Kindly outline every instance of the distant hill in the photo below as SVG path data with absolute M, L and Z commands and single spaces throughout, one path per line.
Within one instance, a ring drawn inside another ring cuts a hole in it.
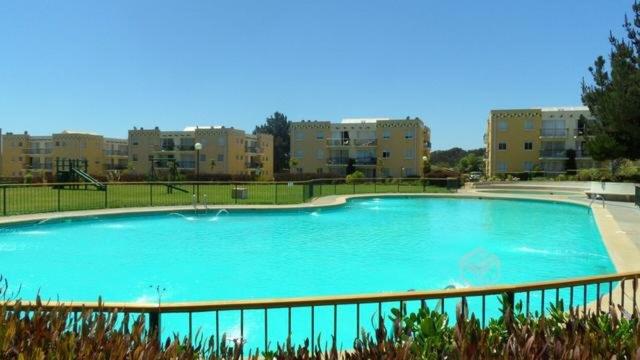
M 485 150 L 484 148 L 465 150 L 459 147 L 455 147 L 447 150 L 437 150 L 431 152 L 431 164 L 434 165 L 450 167 L 451 168 L 456 166 L 460 160 L 462 158 L 468 154 L 472 153 L 482 158 L 484 156 Z

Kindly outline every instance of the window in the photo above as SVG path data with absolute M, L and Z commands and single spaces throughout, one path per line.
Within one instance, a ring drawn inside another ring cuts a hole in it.
M 304 132 L 300 131 L 296 131 L 295 134 L 295 139 L 296 141 L 300 141 L 304 140 Z
M 385 158 L 390 158 L 390 151 L 386 150 L 385 149 L 382 153 L 382 157 Z
M 320 140 L 324 139 L 324 132 L 320 131 L 318 132 L 316 132 L 316 139 L 319 140 Z
M 200 160 L 198 161 L 206 161 L 206 154 L 200 154 Z
M 224 146 L 226 142 L 224 137 L 218 137 L 217 142 L 218 145 L 220 146 Z
M 530 161 L 526 161 L 523 163 L 523 167 L 524 171 L 532 171 L 533 167 L 533 163 Z
M 499 131 L 507 131 L 508 127 L 507 121 L 505 120 L 500 120 L 498 123 L 498 127 Z
M 525 142 L 524 145 L 524 150 L 533 150 L 533 146 L 532 142 Z
M 507 164 L 504 162 L 498 162 L 497 171 L 503 173 L 507 171 Z
M 414 176 L 416 175 L 414 169 L 412 168 L 404 168 L 404 176 Z
M 390 130 L 388 129 L 384 129 L 383 132 L 383 139 L 390 139 Z
M 533 130 L 534 126 L 533 119 L 525 119 L 524 122 L 524 129 L 527 130 Z
M 138 161 L 138 157 L 137 154 L 132 154 L 132 160 L 134 161 Z
M 224 161 L 224 154 L 218 154 L 217 157 L 217 161 L 220 162 Z
M 316 155 L 316 159 L 320 160 L 324 159 L 324 150 L 322 149 L 318 149 Z
M 413 139 L 414 135 L 414 130 L 412 129 L 413 130 L 409 130 L 405 131 L 405 133 L 404 138 L 407 139 Z
M 415 156 L 415 149 L 411 148 L 407 148 L 409 149 L 405 149 L 404 155 L 405 159 L 413 159 Z
M 507 149 L 507 145 L 506 142 L 501 142 L 499 143 L 498 144 L 498 150 L 505 150 Z
M 302 158 L 303 156 L 303 151 L 301 150 L 296 150 L 295 153 L 295 157 L 298 158 Z

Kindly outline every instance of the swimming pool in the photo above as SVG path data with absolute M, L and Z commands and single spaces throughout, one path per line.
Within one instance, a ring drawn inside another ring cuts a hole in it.
M 162 302 L 285 297 L 437 289 L 452 285 L 459 287 L 514 283 L 601 274 L 615 272 L 592 216 L 583 206 L 537 201 L 476 199 L 378 197 L 350 200 L 346 205 L 332 208 L 264 211 L 224 211 L 201 214 L 185 213 L 100 217 L 4 227 L 0 233 L 0 271 L 14 288 L 21 284 L 21 297 L 31 299 L 39 292 L 46 298 L 69 300 L 95 300 L 99 294 L 108 301 L 157 302 L 156 285 L 166 289 L 162 294 Z

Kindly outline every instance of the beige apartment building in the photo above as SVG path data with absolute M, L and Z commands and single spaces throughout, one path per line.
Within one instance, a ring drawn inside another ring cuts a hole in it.
M 135 128 L 129 131 L 129 171 L 134 174 L 145 175 L 167 173 L 174 164 L 181 173 L 195 173 L 197 169 L 201 175 L 213 174 L 254 175 L 273 179 L 273 136 L 266 134 L 251 135 L 237 129 L 220 126 L 186 127 L 183 131 L 162 131 L 158 128 L 151 129 Z M 196 144 L 200 144 L 201 150 L 196 150 Z
M 397 177 L 418 176 L 422 174 L 426 158 L 430 153 L 430 129 L 418 118 L 410 119 L 369 118 L 365 119 L 344 119 L 339 124 L 326 121 L 304 121 L 292 123 L 290 127 L 290 164 L 292 172 L 322 174 L 327 173 L 346 175 L 346 170 L 350 161 L 354 161 L 355 169 L 363 172 L 366 177 Z
M 126 169 L 127 165 L 128 144 L 126 139 L 113 139 L 94 134 L 69 131 L 65 131 L 46 136 L 34 136 L 26 132 L 19 134 L 8 132 L 2 135 L 1 149 L 2 165 L 0 170 L 1 176 L 6 178 L 17 177 L 22 177 L 28 173 L 38 177 L 56 176 L 56 160 L 86 160 L 88 173 L 93 176 L 104 177 L 107 171 L 118 169 Z
M 565 171 L 565 164 L 568 159 L 567 150 L 575 150 L 577 169 L 602 166 L 590 157 L 586 149 L 585 128 L 585 123 L 584 119 L 592 121 L 593 117 L 587 107 L 555 107 L 551 108 L 541 108 L 502 110 L 491 110 L 489 117 L 485 136 L 486 152 L 486 173 L 492 176 L 503 173 L 518 173 L 534 171 L 544 171 L 550 173 L 561 173 Z

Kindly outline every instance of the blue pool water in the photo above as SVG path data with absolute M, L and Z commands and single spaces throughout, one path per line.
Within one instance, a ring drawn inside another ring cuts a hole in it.
M 33 298 L 38 292 L 46 298 L 69 300 L 96 300 L 100 294 L 107 301 L 157 302 L 156 284 L 164 288 L 162 302 L 283 297 L 436 289 L 448 286 L 473 286 L 514 283 L 610 273 L 615 271 L 602 242 L 593 218 L 586 208 L 572 205 L 532 201 L 426 198 L 381 198 L 355 199 L 340 207 L 319 209 L 263 211 L 235 211 L 195 215 L 191 213 L 142 215 L 59 221 L 2 228 L 0 232 L 0 274 L 8 278 L 12 289 L 21 285 L 21 298 Z M 212 330 L 211 314 L 199 314 L 196 321 L 206 330 Z M 247 313 L 245 334 L 251 342 L 251 318 L 262 319 L 261 313 Z M 270 322 L 270 332 L 278 335 L 282 330 L 275 320 Z M 237 333 L 237 327 L 221 325 L 221 331 Z M 309 317 L 309 310 L 299 310 L 296 320 Z M 319 309 L 318 326 L 322 326 L 323 310 Z M 353 310 L 345 309 L 341 316 L 353 316 Z M 183 325 L 184 317 L 173 321 Z M 369 324 L 371 315 L 362 316 Z

